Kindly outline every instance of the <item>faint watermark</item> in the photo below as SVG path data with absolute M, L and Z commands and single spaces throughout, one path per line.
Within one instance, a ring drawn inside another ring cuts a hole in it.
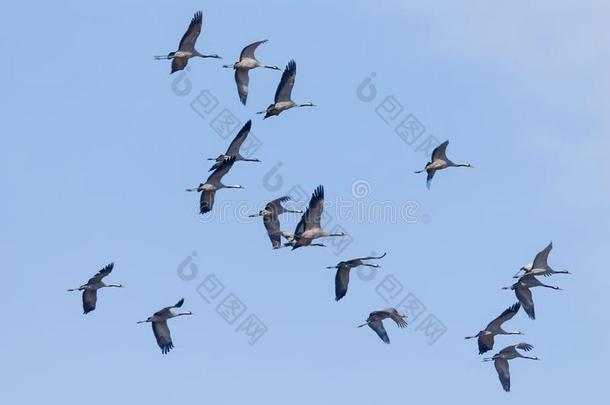
M 195 291 L 206 303 L 214 305 L 215 312 L 229 325 L 237 332 L 246 336 L 248 344 L 254 345 L 267 333 L 268 329 L 266 325 L 258 316 L 253 313 L 248 313 L 248 307 L 235 292 L 227 290 L 223 282 L 214 273 L 200 275 L 195 259 L 198 255 L 195 250 L 178 264 L 177 269 L 177 274 L 180 279 L 186 282 L 198 282 L 195 287 Z
M 375 71 L 364 78 L 356 88 L 356 95 L 358 99 L 364 103 L 371 103 L 375 102 L 374 112 L 381 121 L 386 125 L 391 127 L 396 135 L 416 152 L 421 152 L 428 157 L 431 156 L 433 149 L 440 144 L 440 140 L 433 135 L 426 132 L 426 126 L 412 113 L 407 111 L 402 103 L 392 93 L 384 96 L 379 96 L 377 88 L 373 82 L 376 76 Z

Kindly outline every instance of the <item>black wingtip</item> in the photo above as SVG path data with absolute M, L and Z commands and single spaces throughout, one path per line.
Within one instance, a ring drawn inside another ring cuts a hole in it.
M 184 302 L 184 298 L 181 298 L 178 302 L 174 307 L 180 308 L 183 304 Z

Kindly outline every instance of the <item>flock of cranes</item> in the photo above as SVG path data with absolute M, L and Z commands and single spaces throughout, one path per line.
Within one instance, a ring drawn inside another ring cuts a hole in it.
M 552 247 L 552 242 L 536 255 L 533 263 L 523 266 L 514 277 L 519 280 L 511 286 L 501 288 L 514 290 L 518 301 L 489 323 L 485 328 L 474 335 L 465 337 L 465 339 L 472 339 L 477 338 L 479 354 L 483 354 L 493 349 L 495 335 L 524 335 L 519 331 L 507 331 L 502 328 L 503 324 L 513 318 L 522 307 L 530 319 L 535 320 L 534 304 L 530 288 L 541 286 L 560 291 L 559 287 L 544 284 L 538 280 L 536 276 L 550 276 L 554 274 L 570 274 L 569 271 L 555 271 L 548 264 L 548 257 Z M 527 352 L 532 350 L 533 346 L 527 343 L 519 343 L 504 348 L 490 358 L 485 358 L 484 361 L 493 361 L 504 391 L 510 391 L 510 377 L 508 360 L 516 358 L 522 358 L 534 360 L 540 360 L 539 358 L 525 356 L 519 350 Z M 521 272 L 525 273 L 520 277 L 518 276 Z
M 323 243 L 316 241 L 321 238 L 346 236 L 345 232 L 326 232 L 320 224 L 324 208 L 324 188 L 321 184 L 313 192 L 306 210 L 290 209 L 282 205 L 291 199 L 286 195 L 268 202 L 262 210 L 249 217 L 263 217 L 263 223 L 273 249 L 288 247 L 294 249 L 311 246 L 325 247 Z M 505 331 L 501 325 L 513 318 L 522 307 L 531 319 L 535 318 L 534 305 L 530 288 L 541 286 L 558 290 L 560 288 L 541 283 L 536 277 L 569 272 L 552 270 L 546 263 L 553 244 L 549 245 L 537 255 L 533 263 L 522 267 L 515 277 L 519 279 L 512 286 L 503 288 L 514 290 L 519 302 L 509 307 L 487 325 L 485 329 L 465 339 L 477 339 L 480 355 L 493 349 L 495 335 L 522 335 L 520 331 Z M 213 209 L 216 191 L 225 188 L 243 188 L 240 184 L 226 185 L 221 181 L 237 161 L 256 162 L 261 160 L 246 158 L 240 154 L 240 149 L 252 129 L 252 120 L 248 120 L 234 138 L 224 154 L 208 159 L 214 161 L 206 181 L 185 191 L 200 193 L 199 213 L 206 214 Z M 199 10 L 194 15 L 176 51 L 154 58 L 160 60 L 171 60 L 171 73 L 184 69 L 190 59 L 196 57 L 222 59 L 216 54 L 203 54 L 194 49 L 203 24 L 203 14 Z M 255 51 L 268 40 L 261 40 L 249 44 L 242 50 L 238 61 L 222 67 L 234 69 L 239 101 L 246 106 L 249 90 L 249 71 L 256 68 L 281 70 L 278 66 L 262 64 L 255 56 Z M 315 106 L 310 102 L 298 104 L 292 100 L 292 92 L 295 82 L 297 66 L 295 60 L 290 60 L 283 72 L 275 94 L 274 101 L 265 110 L 257 112 L 266 118 L 279 115 L 289 109 L 300 107 Z M 166 354 L 174 347 L 167 321 L 172 318 L 191 315 L 191 311 L 179 312 L 185 300 L 181 298 L 175 305 L 166 307 L 156 312 L 145 320 L 136 323 L 151 323 L 154 335 L 162 353 Z M 335 269 L 335 301 L 346 297 L 351 269 L 362 266 L 378 269 L 381 265 L 369 262 L 386 257 L 385 253 L 379 256 L 366 256 L 343 261 L 327 269 Z M 520 352 L 530 352 L 534 347 L 526 343 L 519 343 L 505 348 L 483 361 L 493 361 L 503 388 L 508 392 L 510 388 L 509 360 L 520 357 L 535 360 L 539 358 L 526 356 Z M 114 264 L 110 263 L 81 286 L 67 291 L 82 291 L 83 312 L 87 314 L 96 308 L 97 291 L 106 287 L 124 287 L 120 284 L 107 284 L 102 281 L 113 271 Z M 365 322 L 357 327 L 369 326 L 384 343 L 391 343 L 382 321 L 389 318 L 400 328 L 407 328 L 406 315 L 395 308 L 386 308 L 371 312 Z M 445 141 L 434 149 L 430 160 L 423 169 L 414 173 L 427 172 L 426 184 L 428 188 L 436 172 L 451 167 L 473 167 L 470 163 L 456 164 L 445 155 L 449 141 Z M 285 213 L 303 214 L 293 233 L 281 230 L 279 216 Z

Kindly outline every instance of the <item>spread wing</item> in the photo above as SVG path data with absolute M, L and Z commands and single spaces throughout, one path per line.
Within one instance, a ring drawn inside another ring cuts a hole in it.
M 517 350 L 518 349 L 528 352 L 534 349 L 533 345 L 531 345 L 527 343 L 520 343 L 514 346 Z
M 96 284 L 96 283 L 101 281 L 101 280 L 112 272 L 114 265 L 114 263 L 110 263 L 102 269 L 97 272 L 93 277 L 88 280 L 87 284 Z
M 551 242 L 541 251 L 537 254 L 534 260 L 532 269 L 547 269 L 548 267 L 548 257 L 553 246 L 552 247 L 552 242 Z
M 191 21 L 187 30 L 183 36 L 180 42 L 179 46 L 179 50 L 182 51 L 192 52 L 194 49 L 195 43 L 201 31 L 202 25 L 202 11 L 197 11 Z
M 286 202 L 290 200 L 290 196 L 282 196 L 267 203 L 264 209 L 275 212 L 279 212 L 280 211 L 282 207 L 281 203 Z
M 212 210 L 214 202 L 215 192 L 214 190 L 205 190 L 201 193 L 200 200 L 200 214 L 204 214 Z
M 510 391 L 510 380 L 509 365 L 508 360 L 500 357 L 494 360 L 494 364 L 500 381 L 504 390 L 508 392 Z
M 286 67 L 283 73 L 275 95 L 275 103 L 283 101 L 291 101 L 291 93 L 294 85 L 296 74 L 296 64 L 294 60 L 291 60 Z
M 241 104 L 246 105 L 249 87 L 249 75 L 248 70 L 235 69 L 235 80 L 237 87 L 239 97 Z
M 516 296 L 524 310 L 530 319 L 535 319 L 535 312 L 534 303 L 532 297 L 531 290 L 526 286 L 519 282 L 517 288 L 515 288 L 515 292 Z
M 82 299 L 84 315 L 92 311 L 96 308 L 97 294 L 97 290 L 93 289 L 85 288 L 83 291 Z
M 311 229 L 320 228 L 320 223 L 324 202 L 324 189 L 322 185 L 319 185 L 312 195 L 308 208 L 297 225 L 295 232 L 295 237 L 297 237 L 307 230 Z
M 336 294 L 335 300 L 338 301 L 346 295 L 348 288 L 350 271 L 350 267 L 342 265 L 336 272 L 335 281 L 335 296 Z
M 431 182 L 433 178 L 436 171 L 436 169 L 429 169 L 431 170 L 427 170 L 427 174 L 426 185 L 429 190 L 430 188 Z
M 482 354 L 489 351 L 489 350 L 493 349 L 494 341 L 494 335 L 492 334 L 481 334 L 478 338 L 478 342 L 479 354 Z
M 495 330 L 499 328 L 503 323 L 509 320 L 515 316 L 521 307 L 520 303 L 515 303 L 510 307 L 505 310 L 496 318 L 488 324 L 486 330 Z
M 397 311 L 393 311 L 390 315 L 390 318 L 395 321 L 395 322 L 400 328 L 404 328 L 407 327 L 407 323 L 402 316 L 399 315 Z
M 166 321 L 160 321 L 158 322 L 152 322 L 152 328 L 157 342 L 162 351 L 163 354 L 167 354 L 174 346 L 171 337 L 170 331 Z
M 276 214 L 268 215 L 263 217 L 263 222 L 268 234 L 270 240 L 274 249 L 277 249 L 281 247 L 281 236 L 280 225 L 279 220 Z
M 448 145 L 449 141 L 447 140 L 438 146 L 433 150 L 432 157 L 432 161 L 438 160 L 442 160 L 446 161 L 447 160 L 446 153 L 446 149 Z
M 171 73 L 182 70 L 186 67 L 188 62 L 188 58 L 184 57 L 174 57 L 172 60 Z
M 207 179 L 206 183 L 212 184 L 216 184 L 220 183 L 221 179 L 226 175 L 231 168 L 235 161 L 235 157 L 231 156 L 223 161 Z
M 225 156 L 236 156 L 239 152 L 241 146 L 247 137 L 251 129 L 252 121 L 248 120 L 232 141 L 227 150 Z
M 268 41 L 269 40 L 262 40 L 250 44 L 245 47 L 242 51 L 240 55 L 240 60 L 247 58 L 256 59 L 254 53 L 258 46 Z
M 374 330 L 377 334 L 386 344 L 390 344 L 390 340 L 385 329 L 381 320 L 376 320 L 368 323 L 369 327 Z

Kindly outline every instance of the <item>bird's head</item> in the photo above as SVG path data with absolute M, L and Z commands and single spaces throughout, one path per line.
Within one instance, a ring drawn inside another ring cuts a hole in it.
M 210 58 L 221 59 L 222 59 L 222 57 L 216 54 L 211 54 L 213 55 L 209 55 Z
M 464 166 L 467 167 L 472 168 L 475 166 L 472 166 L 472 164 L 468 162 L 466 162 Z

